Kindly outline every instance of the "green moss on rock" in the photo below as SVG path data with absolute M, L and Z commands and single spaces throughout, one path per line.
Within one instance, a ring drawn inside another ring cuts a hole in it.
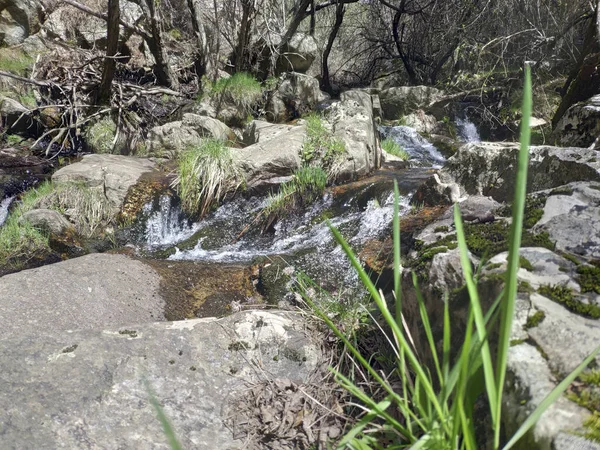
M 576 269 L 579 276 L 577 280 L 581 287 L 582 292 L 594 292 L 600 295 L 600 267 L 594 266 L 585 266 L 581 265 Z
M 546 285 L 542 285 L 538 290 L 539 293 L 563 305 L 573 312 L 583 316 L 596 319 L 600 318 L 600 306 L 593 304 L 583 303 L 576 298 L 572 289 L 562 285 L 556 285 L 552 286 Z
M 525 325 L 525 329 L 529 329 L 537 327 L 544 319 L 546 314 L 542 311 L 538 311 L 528 317 Z

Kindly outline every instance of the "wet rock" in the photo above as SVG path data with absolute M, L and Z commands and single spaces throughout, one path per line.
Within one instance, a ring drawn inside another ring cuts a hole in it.
M 13 148 L 0 149 L 0 196 L 4 198 L 16 195 L 48 176 L 51 169 L 51 163 L 47 160 L 31 155 L 28 151 L 21 150 Z
M 420 109 L 415 112 L 413 112 L 405 116 L 403 121 L 404 125 L 414 128 L 417 132 L 422 133 L 430 134 L 435 133 L 438 129 L 438 123 L 435 117 L 431 115 L 427 114 L 421 109 Z
M 61 214 L 55 210 L 43 209 L 35 209 L 25 213 L 20 220 L 28 221 L 30 223 L 35 227 L 44 229 L 55 235 L 60 235 L 68 229 L 74 226 Z
M 405 86 L 401 87 L 392 87 L 380 91 L 379 96 L 383 113 L 383 117 L 388 120 L 396 120 L 413 112 L 419 109 L 423 109 L 439 100 L 444 96 L 443 92 L 435 88 L 424 86 Z
M 343 181 L 352 180 L 366 175 L 381 165 L 381 152 L 374 123 L 372 97 L 368 93 L 357 90 L 344 92 L 340 97 L 341 101 L 328 108 L 329 120 L 332 124 L 334 137 L 341 139 L 345 146 L 346 153 L 345 158 L 341 165 L 337 179 Z
M 206 116 L 201 116 L 196 114 L 186 113 L 181 121 L 176 121 L 152 128 L 149 133 L 147 144 L 149 153 L 155 156 L 166 156 L 173 157 L 181 152 L 198 145 L 206 138 L 213 138 L 221 140 L 225 142 L 233 138 L 234 134 L 230 128 L 219 120 Z
M 118 155 L 102 154 L 85 155 L 81 161 L 67 166 L 54 173 L 52 177 L 53 182 L 58 183 L 80 182 L 85 184 L 89 188 L 103 192 L 113 207 L 115 214 L 120 210 L 130 187 L 134 186 L 143 173 L 152 171 L 155 167 L 155 163 L 146 159 Z
M 54 334 L 71 329 L 90 329 L 163 320 L 164 301 L 159 294 L 159 277 L 155 271 L 142 263 L 121 255 L 94 254 L 0 277 L 0 338 L 4 340 L 22 335 Z
M 600 116 L 600 95 L 596 95 L 586 101 L 578 103 L 570 107 L 558 123 L 554 131 L 554 135 L 557 139 L 560 145 L 574 147 L 588 147 L 595 143 L 600 131 L 598 127 Z
M 224 421 L 235 419 L 236 410 L 226 406 L 247 395 L 248 385 L 264 381 L 267 373 L 271 382 L 306 383 L 321 361 L 319 349 L 306 334 L 307 325 L 300 314 L 276 312 L 251 311 L 237 314 L 221 320 L 201 319 L 170 323 L 129 324 L 82 332 L 55 332 L 42 339 L 35 334 L 21 334 L 3 342 L 0 358 L 3 369 L 0 379 L 5 389 L 0 401 L 0 417 L 4 438 L 16 448 L 80 447 L 83 438 L 87 445 L 98 448 L 158 448 L 167 446 L 167 439 L 150 400 L 149 388 L 161 406 L 183 448 L 226 449 L 243 446 L 243 437 L 236 438 Z
M 266 116 L 269 121 L 280 123 L 301 117 L 314 109 L 316 105 L 328 99 L 328 95 L 321 91 L 318 80 L 313 77 L 299 73 L 292 72 L 284 74 L 279 82 L 276 90 L 272 92 L 266 106 Z
M 20 44 L 29 36 L 35 33 L 39 30 L 43 11 L 41 2 L 33 0 L 2 0 L 0 3 L 0 14 L 2 18 L 0 22 L 0 43 L 4 46 L 10 46 Z
M 519 144 L 482 142 L 465 144 L 458 149 L 454 156 L 449 159 L 444 167 L 421 187 L 415 195 L 414 200 L 427 204 L 452 203 L 467 195 L 479 195 L 490 196 L 501 203 L 513 199 L 513 190 L 516 173 Z M 527 191 L 531 192 L 555 188 L 576 181 L 600 180 L 600 152 L 581 148 L 566 148 L 546 146 L 531 146 L 530 151 L 530 162 Z

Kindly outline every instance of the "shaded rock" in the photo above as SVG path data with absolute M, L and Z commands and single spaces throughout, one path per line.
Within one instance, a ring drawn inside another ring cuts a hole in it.
M 288 72 L 306 73 L 310 68 L 319 53 L 319 49 L 316 39 L 312 36 L 306 33 L 300 32 L 296 32 L 286 45 L 282 48 L 280 53 L 277 57 L 275 68 L 275 76 Z M 273 49 L 277 48 L 280 44 L 282 35 L 276 34 L 270 34 L 268 42 L 261 38 L 255 45 L 262 49 L 260 57 L 261 61 L 259 71 L 264 78 L 268 77 L 269 66 L 272 56 Z
M 276 137 L 278 135 L 291 129 L 291 125 L 286 125 L 272 124 L 272 123 L 260 120 L 254 120 L 245 126 L 243 133 L 243 143 L 246 145 L 251 145 L 260 142 L 265 142 Z
M 121 208 L 129 188 L 136 184 L 141 175 L 154 169 L 155 163 L 145 159 L 117 155 L 103 154 L 85 155 L 81 161 L 64 167 L 53 174 L 52 179 L 55 183 L 80 182 L 84 183 L 87 187 L 101 191 L 111 203 L 115 213 Z
M 55 334 L 64 330 L 79 329 L 90 329 L 144 322 L 163 320 L 164 301 L 159 295 L 159 278 L 155 271 L 142 263 L 121 255 L 93 254 L 62 262 L 5 276 L 0 279 L 0 340 L 24 335 Z
M 276 122 L 285 122 L 294 118 L 298 118 L 314 109 L 316 105 L 329 98 L 327 94 L 323 93 L 320 89 L 318 80 L 313 77 L 299 73 L 291 72 L 283 75 L 276 90 L 271 94 L 267 102 L 266 109 L 266 116 L 269 121 Z
M 35 33 L 39 30 L 43 11 L 41 2 L 33 0 L 2 0 L 0 3 L 0 43 L 3 46 L 13 46 L 21 43 L 29 36 Z
M 2 126 L 14 132 L 21 132 L 27 130 L 31 124 L 31 120 L 29 118 L 29 109 L 27 108 L 17 101 L 11 98 L 0 95 L 0 114 L 2 122 Z
M 68 229 L 74 226 L 61 214 L 55 210 L 43 209 L 36 209 L 26 212 L 21 219 L 27 221 L 36 227 L 48 230 L 51 233 L 57 235 L 61 234 Z
M 431 104 L 439 100 L 444 96 L 443 92 L 435 88 L 424 86 L 405 86 L 401 87 L 394 87 L 382 90 L 379 93 L 380 100 L 384 118 L 388 120 L 398 120 L 400 117 L 405 116 L 419 109 L 424 109 Z
M 286 126 L 287 130 L 280 128 L 275 132 L 271 134 L 269 139 L 265 138 L 254 144 L 244 148 L 232 150 L 233 158 L 240 166 L 246 179 L 247 188 L 256 191 L 261 191 L 285 181 L 296 170 L 301 167 L 300 152 L 306 136 L 306 129 L 302 126 Z
M 51 170 L 51 162 L 42 158 L 28 154 L 28 152 L 11 148 L 0 149 L 0 196 L 3 198 L 13 196 L 25 190 L 29 187 L 35 184 L 40 180 L 48 177 Z
M 490 196 L 499 202 L 510 201 L 513 197 L 519 149 L 518 144 L 496 143 L 468 143 L 460 147 L 453 157 L 449 158 L 445 166 L 419 189 L 413 198 L 414 201 L 430 204 L 451 203 L 466 195 L 479 195 Z M 527 191 L 532 192 L 558 187 L 575 181 L 600 180 L 600 153 L 594 150 L 578 148 L 566 148 L 546 146 L 531 146 L 530 151 L 530 161 Z
M 283 379 L 296 383 L 306 382 L 319 363 L 320 352 L 305 333 L 306 325 L 299 314 L 251 311 L 234 315 L 224 319 L 198 319 L 172 323 L 134 324 L 95 331 L 68 333 L 56 332 L 42 339 L 34 335 L 21 335 L 5 341 L 0 353 L 3 369 L 0 379 L 6 389 L 0 399 L 0 420 L 3 425 L 3 437 L 16 448 L 81 447 L 83 438 L 87 446 L 98 448 L 165 448 L 168 440 L 150 402 L 146 381 L 161 406 L 183 448 L 224 449 L 241 447 L 244 441 L 235 439 L 225 420 L 235 418 L 236 411 L 226 406 L 247 394 L 248 385 L 265 380 L 266 374 L 272 382 Z
M 588 147 L 595 144 L 600 133 L 599 123 L 600 115 L 600 95 L 595 95 L 588 100 L 575 104 L 568 109 L 556 126 L 553 133 L 559 145 L 574 147 Z
M 152 155 L 159 156 L 174 156 L 178 153 L 200 144 L 204 138 L 210 137 L 224 141 L 230 140 L 234 135 L 231 129 L 219 120 L 206 116 L 202 116 L 190 113 L 185 113 L 181 121 L 176 121 L 152 128 L 149 133 L 147 144 L 148 150 Z
M 382 157 L 374 122 L 372 100 L 371 95 L 365 92 L 357 90 L 343 92 L 340 98 L 342 100 L 328 108 L 329 120 L 332 124 L 334 137 L 341 139 L 345 146 L 346 154 L 345 159 L 341 164 L 338 174 L 338 180 L 349 180 L 364 176 L 380 166 Z
M 418 110 L 409 114 L 404 117 L 404 125 L 414 128 L 417 132 L 422 133 L 431 134 L 436 132 L 438 128 L 438 124 L 436 119 L 434 116 L 426 114 L 422 109 Z
M 382 76 L 376 79 L 371 83 L 371 87 L 376 90 L 383 90 L 387 89 L 401 86 L 406 83 L 406 79 L 398 73 L 394 73 Z

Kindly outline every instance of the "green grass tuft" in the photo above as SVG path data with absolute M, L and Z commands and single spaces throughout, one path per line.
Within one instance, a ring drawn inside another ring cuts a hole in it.
M 34 58 L 26 54 L 23 50 L 16 48 L 0 48 L 0 70 L 10 72 L 22 76 L 26 76 L 33 66 L 34 62 Z
M 211 208 L 224 198 L 227 193 L 238 188 L 242 183 L 241 172 L 234 161 L 230 150 L 223 142 L 213 139 L 205 139 L 200 145 L 185 152 L 180 156 L 176 177 L 172 184 L 181 199 L 183 209 L 189 214 L 203 216 L 209 212 Z
M 584 303 L 576 298 L 572 289 L 562 285 L 556 285 L 552 286 L 546 285 L 542 285 L 538 290 L 539 293 L 563 305 L 573 312 L 588 317 L 597 319 L 600 318 L 600 306 L 594 304 Z
M 391 138 L 385 138 L 381 143 L 381 148 L 389 154 L 397 157 L 405 161 L 409 160 L 410 156 L 400 145 Z
M 238 72 L 227 78 L 221 78 L 208 87 L 207 93 L 210 97 L 214 97 L 220 100 L 226 99 L 231 101 L 245 112 L 249 112 L 254 105 L 261 99 L 262 95 L 263 89 L 259 81 L 254 78 L 251 74 L 243 72 Z
M 338 173 L 339 169 L 339 165 L 345 152 L 345 146 L 342 141 L 332 136 L 331 132 L 325 125 L 321 116 L 316 113 L 311 113 L 305 117 L 306 123 L 307 136 L 300 153 L 301 160 L 304 166 L 320 166 L 327 174 L 329 180 L 334 180 Z

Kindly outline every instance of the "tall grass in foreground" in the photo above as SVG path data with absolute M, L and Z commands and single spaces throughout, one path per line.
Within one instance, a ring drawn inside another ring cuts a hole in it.
M 230 150 L 224 143 L 215 139 L 205 139 L 201 144 L 182 154 L 179 161 L 176 177 L 172 185 L 177 191 L 181 199 L 183 209 L 188 213 L 203 216 L 232 189 L 236 189 L 241 183 L 240 171 L 232 157 Z
M 488 403 L 493 438 L 492 449 L 500 449 L 501 407 L 507 368 L 507 361 L 517 290 L 517 275 L 524 211 L 529 152 L 531 102 L 531 75 L 528 67 L 525 73 L 525 80 L 521 132 L 521 146 L 516 184 L 507 271 L 503 291 L 488 311 L 483 311 L 469 258 L 459 206 L 455 204 L 454 215 L 462 267 L 470 299 L 470 310 L 462 345 L 454 362 L 450 361 L 451 326 L 448 302 L 445 302 L 442 354 L 438 355 L 429 318 L 414 273 L 413 282 L 417 295 L 422 323 L 431 353 L 433 367 L 426 367 L 413 347 L 411 335 L 403 320 L 400 285 L 401 271 L 398 205 L 399 192 L 395 186 L 394 241 L 394 279 L 395 311 L 390 311 L 383 294 L 379 292 L 339 231 L 332 227 L 332 231 L 381 313 L 387 327 L 391 330 L 392 336 L 387 338 L 395 354 L 396 375 L 401 381 L 401 386 L 392 385 L 387 377 L 383 377 L 337 327 L 329 317 L 318 309 L 307 294 L 303 296 L 345 345 L 348 351 L 385 393 L 385 397 L 378 401 L 372 398 L 343 374 L 332 369 L 341 385 L 362 403 L 365 414 L 340 442 L 338 448 L 368 449 L 385 447 L 375 436 L 387 438 L 385 448 L 401 448 L 443 450 L 459 449 L 476 450 L 484 445 L 476 440 L 481 434 L 476 434 L 473 417 L 475 400 L 484 390 Z M 600 351 L 599 347 L 546 397 L 502 448 L 509 449 L 534 425 L 546 409 L 558 398 Z M 496 359 L 493 360 L 488 338 L 498 325 L 500 331 Z

